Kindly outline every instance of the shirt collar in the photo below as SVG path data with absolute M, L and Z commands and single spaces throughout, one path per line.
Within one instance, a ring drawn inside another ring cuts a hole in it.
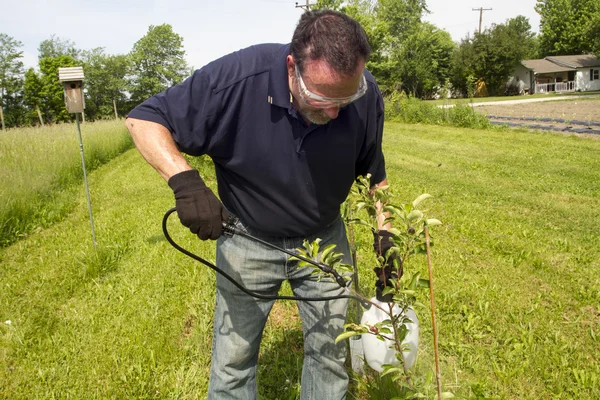
M 280 107 L 287 108 L 291 107 L 291 97 L 288 78 L 286 58 L 290 51 L 290 46 L 288 43 L 280 49 L 273 61 L 270 69 L 269 78 L 269 85 L 267 102 Z

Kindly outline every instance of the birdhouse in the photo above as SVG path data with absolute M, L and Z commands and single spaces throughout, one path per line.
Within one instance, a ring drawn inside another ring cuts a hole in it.
M 85 107 L 85 103 L 83 93 L 83 85 L 84 75 L 82 67 L 68 67 L 66 68 L 59 68 L 59 81 L 63 84 L 64 88 L 65 103 L 68 112 L 73 113 L 83 113 Z

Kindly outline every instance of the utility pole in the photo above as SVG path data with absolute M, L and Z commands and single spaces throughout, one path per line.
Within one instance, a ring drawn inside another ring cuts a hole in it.
M 485 9 L 481 7 L 479 8 L 473 8 L 472 11 L 479 11 L 480 15 L 479 20 L 479 34 L 481 34 L 482 22 L 482 15 L 483 11 L 491 11 L 492 9 L 493 8 Z
M 316 4 L 310 4 L 310 0 L 306 0 L 306 4 L 304 5 L 298 5 L 298 2 L 294 3 L 297 5 L 294 7 L 304 9 L 305 12 L 310 11 L 310 7 Z

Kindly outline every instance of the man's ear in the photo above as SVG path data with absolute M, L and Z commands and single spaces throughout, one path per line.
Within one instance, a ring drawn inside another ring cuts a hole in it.
M 295 62 L 292 56 L 290 55 L 289 54 L 286 58 L 286 64 L 288 75 L 289 77 L 293 77 L 295 74 Z

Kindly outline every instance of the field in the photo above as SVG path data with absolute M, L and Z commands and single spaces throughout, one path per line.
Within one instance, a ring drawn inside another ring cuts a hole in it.
M 485 97 L 463 98 L 429 100 L 426 102 L 437 106 L 449 104 L 462 104 L 496 102 L 510 102 L 518 100 L 535 99 L 551 99 L 555 98 L 558 100 L 563 100 L 570 97 L 591 96 L 599 95 L 600 91 L 591 91 L 582 93 L 578 92 L 562 93 L 540 93 L 522 96 L 495 96 Z
M 553 101 L 532 103 L 516 104 L 499 104 L 476 107 L 475 110 L 491 115 L 502 116 L 544 118 L 587 121 L 600 122 L 600 96 L 593 99 L 575 99 L 568 101 Z
M 583 137 L 516 130 L 483 130 L 387 123 L 384 144 L 388 177 L 398 202 L 409 202 L 424 192 L 435 196 L 426 203 L 428 215 L 445 223 L 434 231 L 433 257 L 443 388 L 461 398 L 533 399 L 546 398 L 575 399 L 600 398 L 600 224 L 600 141 Z M 133 148 L 93 171 L 89 176 L 99 250 L 93 250 L 83 185 L 56 190 L 73 198 L 69 211 L 59 219 L 0 250 L 0 399 L 54 398 L 129 398 L 192 399 L 206 396 L 211 348 L 212 312 L 214 300 L 214 272 L 177 252 L 165 241 L 160 227 L 162 216 L 174 203 L 171 190 Z M 302 332 L 294 303 L 278 302 L 271 315 L 261 349 L 259 375 L 260 396 L 264 399 L 297 399 L 302 361 Z M 428 309 L 419 310 L 422 346 L 412 377 L 426 398 L 434 398 L 432 334 Z M 389 383 L 372 374 L 353 378 L 349 399 L 390 399 L 394 395 Z M 361 290 L 373 294 L 369 232 L 358 232 Z M 214 258 L 213 243 L 201 242 L 172 220 L 168 226 L 177 242 L 209 260 Z M 194 161 L 213 188 L 215 184 L 209 160 Z M 424 258 L 419 258 L 405 268 L 427 272 Z M 427 292 L 419 300 L 428 305 Z
M 4 246 L 35 231 L 49 226 L 63 218 L 73 206 L 76 197 L 72 191 L 74 182 L 83 182 L 83 174 L 77 129 L 75 124 L 62 124 L 41 128 L 28 128 L 7 130 L 0 133 L 0 174 L 2 181 L 0 189 L 0 246 Z M 87 171 L 92 171 L 134 145 L 132 142 L 122 120 L 81 124 L 81 130 Z

